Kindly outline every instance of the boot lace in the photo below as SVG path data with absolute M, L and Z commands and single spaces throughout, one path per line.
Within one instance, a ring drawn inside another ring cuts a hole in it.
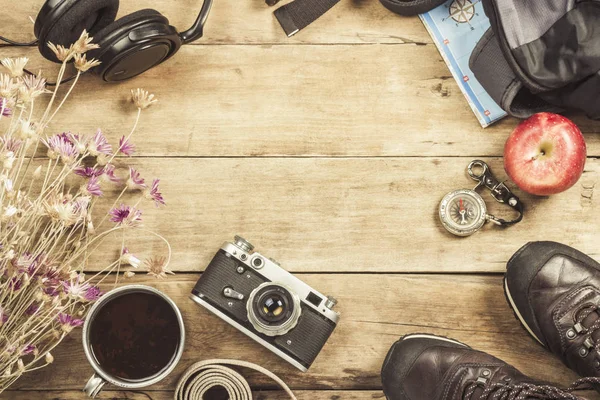
M 486 387 L 480 395 L 474 396 L 476 390 L 481 387 L 481 383 L 477 382 L 473 382 L 465 389 L 464 400 L 528 400 L 532 399 L 553 400 L 582 400 L 582 398 L 571 393 L 578 390 L 584 390 L 589 389 L 589 384 L 600 384 L 600 378 L 596 377 L 589 377 L 580 379 L 574 382 L 569 388 L 563 389 L 548 385 L 538 385 L 526 383 L 513 385 L 501 383 L 496 383 Z
M 594 333 L 600 329 L 600 318 L 596 318 L 589 327 L 584 326 L 583 323 L 591 314 L 596 313 L 600 314 L 600 307 L 588 304 L 580 308 L 576 313 L 575 324 L 572 330 L 573 337 L 580 334 L 585 335 L 589 334 L 589 335 L 584 344 L 588 351 L 596 350 L 600 354 L 600 344 L 595 341 L 593 337 Z

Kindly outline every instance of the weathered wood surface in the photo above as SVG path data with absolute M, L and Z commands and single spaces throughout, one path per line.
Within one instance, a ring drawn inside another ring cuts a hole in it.
M 137 136 L 144 143 L 139 148 L 139 155 L 263 157 L 282 156 L 306 157 L 310 156 L 357 157 L 382 156 L 501 156 L 506 139 L 517 123 L 510 117 L 487 129 L 482 129 L 434 46 L 312 46 L 301 46 L 206 46 L 184 47 L 179 54 L 167 63 L 131 81 L 116 85 L 101 83 L 93 76 L 85 76 L 52 125 L 50 131 L 94 131 L 101 126 L 113 139 L 121 136 L 133 123 L 132 109 L 124 104 L 131 88 L 143 87 L 158 95 L 159 103 L 144 113 Z M 590 156 L 600 156 L 600 124 L 579 116 L 576 121 L 585 133 Z M 55 67 L 39 57 L 36 49 L 0 49 L 0 55 L 26 54 L 32 57 L 31 69 Z
M 289 383 L 301 400 L 383 399 L 379 377 L 380 365 L 391 344 L 405 333 L 426 332 L 450 336 L 504 359 L 534 377 L 567 385 L 576 376 L 534 343 L 518 325 L 504 301 L 500 276 L 474 273 L 502 273 L 507 259 L 526 241 L 548 239 L 570 244 L 600 260 L 597 231 L 600 208 L 597 192 L 600 169 L 600 123 L 572 115 L 586 136 L 589 159 L 583 179 L 569 192 L 549 198 L 521 197 L 527 206 L 525 221 L 504 231 L 490 226 L 470 239 L 456 239 L 444 232 L 437 221 L 437 204 L 446 191 L 474 185 L 463 171 L 471 158 L 484 158 L 502 179 L 502 145 L 518 121 L 509 118 L 483 131 L 418 18 L 402 18 L 388 11 L 376 0 L 343 0 L 321 19 L 292 38 L 287 38 L 263 0 L 215 1 L 204 39 L 193 46 L 185 46 L 174 59 L 134 80 L 114 86 L 86 75 L 49 130 L 53 133 L 65 130 L 88 132 L 101 126 L 113 141 L 128 131 L 135 117 L 125 101 L 130 88 L 143 87 L 155 93 L 161 102 L 143 114 L 136 139 L 138 154 L 131 162 L 148 177 L 159 176 L 169 206 L 159 211 L 147 203 L 144 210 L 145 225 L 169 238 L 174 250 L 172 269 L 186 272 L 161 282 L 139 275 L 132 281 L 149 283 L 168 293 L 181 307 L 188 331 L 187 349 L 177 370 L 166 380 L 146 390 L 124 392 L 109 388 L 100 398 L 169 400 L 178 375 L 194 361 L 216 357 L 244 358 L 272 369 Z M 238 232 L 252 240 L 263 254 L 273 257 L 313 286 L 338 298 L 343 320 L 309 373 L 303 374 L 190 301 L 186 295 L 220 244 Z M 80 389 L 92 372 L 81 350 L 79 332 L 75 332 L 57 349 L 55 365 L 24 377 L 2 399 L 82 399 Z M 10 1 L 9 12 L 0 13 L 0 34 L 20 41 L 33 38 L 28 16 L 36 17 L 41 0 Z M 177 27 L 188 27 L 200 2 L 195 0 L 157 1 L 123 0 L 119 16 L 150 6 L 166 14 Z M 35 48 L 0 48 L 0 56 L 30 56 L 30 69 L 55 71 L 57 67 L 42 59 Z M 259 400 L 283 399 L 266 379 L 248 374 Z M 141 256 L 161 254 L 161 243 L 143 236 L 127 243 Z M 112 247 L 104 247 L 91 269 L 103 259 L 116 256 Z M 504 213 L 509 211 L 484 195 L 493 212 Z
M 348 391 L 325 390 L 321 391 L 295 391 L 294 393 L 299 400 L 385 400 L 385 396 L 382 391 Z M 167 391 L 148 391 L 140 390 L 138 391 L 108 391 L 102 392 L 96 399 L 126 400 L 173 400 L 173 392 Z M 24 391 L 22 392 L 11 392 L 7 398 L 11 400 L 73 400 L 82 398 L 81 391 Z M 253 393 L 255 400 L 286 400 L 286 393 L 279 391 L 257 391 Z M 584 399 L 594 400 L 600 397 L 595 393 L 585 392 L 580 394 L 586 397 Z
M 336 390 L 308 391 L 302 390 L 293 392 L 299 400 L 366 400 L 370 399 L 375 400 L 386 400 L 382 391 L 340 391 Z M 135 391 L 118 391 L 108 390 L 100 393 L 95 399 L 102 400 L 173 400 L 173 391 L 153 391 L 140 389 Z M 65 391 L 23 391 L 19 392 L 15 391 L 5 394 L 7 400 L 78 400 L 82 399 L 82 395 L 81 391 L 71 390 Z M 253 391 L 254 400 L 287 400 L 285 392 L 279 391 L 263 391 Z M 216 400 L 214 399 L 204 399 L 207 400 Z
M 195 361 L 210 358 L 237 358 L 257 362 L 284 378 L 293 389 L 364 390 L 379 390 L 381 386 L 379 372 L 384 358 L 391 345 L 402 335 L 417 332 L 425 332 L 452 337 L 480 350 L 489 352 L 513 364 L 524 372 L 537 378 L 565 385 L 575 378 L 574 374 L 529 337 L 516 321 L 504 299 L 501 276 L 439 275 L 301 274 L 300 278 L 322 291 L 338 298 L 338 311 L 342 314 L 341 322 L 308 373 L 302 373 L 197 305 L 187 297 L 197 278 L 197 274 L 183 274 L 163 281 L 137 278 L 133 280 L 149 283 L 171 296 L 181 309 L 186 325 L 187 338 L 184 356 L 175 371 L 162 382 L 153 386 L 153 390 L 173 389 L 180 374 Z M 76 331 L 55 351 L 55 365 L 33 373 L 17 382 L 13 388 L 24 390 L 56 390 L 79 389 L 93 371 L 87 363 L 80 344 L 80 331 Z M 248 374 L 251 384 L 256 388 L 273 388 L 273 383 L 253 374 Z
M 555 240 L 569 244 L 600 258 L 596 223 L 600 218 L 600 200 L 594 193 L 599 184 L 600 160 L 590 158 L 580 183 L 566 193 L 548 198 L 534 198 L 516 190 L 526 206 L 525 220 L 520 224 L 504 229 L 488 224 L 483 231 L 464 239 L 454 238 L 442 228 L 437 215 L 438 202 L 449 191 L 476 185 L 465 173 L 469 158 L 455 158 L 265 159 L 214 159 L 136 159 L 132 162 L 148 178 L 160 175 L 167 206 L 157 211 L 151 203 L 143 203 L 147 226 L 163 234 L 170 240 L 174 251 L 172 267 L 180 271 L 202 271 L 224 241 L 233 239 L 233 234 L 239 234 L 252 241 L 260 252 L 279 261 L 292 272 L 503 272 L 510 256 L 526 242 L 536 240 Z M 129 242 L 131 250 L 149 256 L 152 251 L 161 252 L 160 243 L 143 234 L 141 240 Z M 496 203 L 488 192 L 481 191 L 491 211 L 498 215 L 512 217 L 514 213 L 510 208 Z M 501 159 L 488 159 L 493 170 L 500 178 L 505 179 Z M 109 251 L 100 250 L 101 258 Z

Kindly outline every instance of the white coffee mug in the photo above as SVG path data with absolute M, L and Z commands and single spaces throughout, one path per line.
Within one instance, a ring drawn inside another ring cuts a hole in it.
M 155 288 L 143 285 L 127 285 L 112 290 L 103 295 L 91 308 L 83 326 L 83 345 L 85 354 L 95 373 L 88 381 L 83 390 L 89 397 L 94 398 L 102 389 L 106 383 L 110 383 L 116 386 L 129 389 L 145 387 L 157 383 L 166 377 L 175 367 L 179 361 L 183 353 L 185 338 L 185 332 L 183 320 L 181 313 L 175 303 L 167 296 Z M 171 306 L 178 320 L 180 331 L 179 345 L 176 353 L 169 365 L 158 374 L 143 380 L 136 380 L 135 382 L 123 380 L 111 375 L 102 369 L 96 360 L 92 353 L 90 342 L 90 326 L 98 312 L 103 306 L 111 300 L 125 294 L 135 293 L 136 292 L 143 292 L 153 294 L 159 296 Z

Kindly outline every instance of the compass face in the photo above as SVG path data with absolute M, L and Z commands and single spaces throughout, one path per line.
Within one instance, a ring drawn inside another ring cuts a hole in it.
M 468 23 L 475 15 L 475 7 L 472 1 L 468 0 L 454 0 L 449 7 L 449 13 L 451 18 L 458 23 Z
M 485 222 L 487 209 L 483 200 L 475 191 L 465 189 L 452 192 L 445 196 L 440 205 L 439 215 L 444 227 L 450 232 L 459 236 L 468 236 L 479 230 Z

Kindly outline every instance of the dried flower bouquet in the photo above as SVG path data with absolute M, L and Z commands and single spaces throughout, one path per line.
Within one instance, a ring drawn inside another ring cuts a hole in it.
M 171 251 L 167 241 L 161 236 L 142 227 L 142 212 L 138 206 L 146 199 L 158 205 L 165 205 L 157 178 L 148 184 L 134 168 L 127 168 L 127 177 L 121 178 L 113 161 L 117 155 L 131 156 L 136 149 L 130 139 L 135 130 L 142 111 L 157 101 L 152 94 L 140 89 L 132 91 L 132 100 L 138 111 L 132 131 L 121 138 L 117 147 L 113 148 L 101 130 L 91 134 L 49 132 L 51 122 L 74 88 L 81 74 L 99 63 L 95 60 L 87 60 L 85 53 L 97 47 L 85 31 L 70 48 L 48 44 L 62 62 L 54 90 L 48 91 L 41 73 L 34 75 L 25 70 L 28 58 L 2 59 L 1 63 L 9 72 L 0 74 L 0 128 L 5 128 L 0 140 L 0 394 L 24 373 L 44 367 L 53 362 L 52 351 L 72 329 L 81 325 L 91 304 L 103 294 L 98 286 L 111 272 L 115 272 L 115 283 L 122 269 L 126 277 L 132 276 L 131 267 L 138 267 L 142 262 L 126 248 L 126 232 L 133 229 L 146 231 L 165 241 L 169 256 L 146 260 L 148 273 L 161 278 L 171 272 L 167 269 Z M 117 234 L 121 249 L 107 265 L 95 269 L 101 272 L 85 275 L 90 256 L 106 238 Z M 117 187 L 120 192 L 113 205 L 102 212 L 97 202 L 109 186 Z M 76 74 L 61 100 L 59 90 L 69 62 L 75 65 Z M 126 205 L 124 199 L 136 193 L 134 205 Z M 48 103 L 45 109 L 35 110 L 36 103 Z M 40 159 L 33 158 L 41 151 L 48 156 Z

